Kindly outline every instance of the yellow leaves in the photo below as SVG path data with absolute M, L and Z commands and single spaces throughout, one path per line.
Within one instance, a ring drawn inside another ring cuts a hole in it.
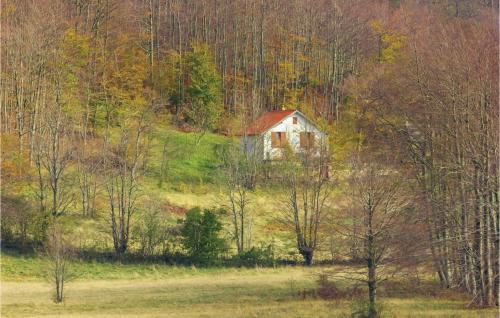
M 17 8 L 13 2 L 7 1 L 4 0 L 3 3 L 0 8 L 0 12 L 2 19 L 5 19 L 10 16 L 14 15 L 15 12 L 16 14 Z
M 13 134 L 1 134 L 0 136 L 2 140 L 1 165 L 2 175 L 4 184 L 8 184 L 12 187 L 17 181 L 20 181 L 28 176 L 30 166 L 28 162 L 29 161 L 26 153 L 20 151 L 21 147 L 20 148 L 19 140 L 17 136 Z
M 370 24 L 370 28 L 371 27 L 375 34 L 382 34 L 384 30 L 382 26 L 382 24 L 380 20 L 376 19 L 377 20 L 373 20 Z
M 89 54 L 89 41 L 88 37 L 78 33 L 74 28 L 70 28 L 58 39 L 57 46 L 57 54 L 50 64 L 53 69 L 56 76 L 57 85 L 61 88 L 61 101 L 67 113 L 71 115 L 75 115 L 75 106 L 82 103 L 80 97 L 84 88 L 83 80 L 86 70 Z
M 75 65 L 81 66 L 85 65 L 87 56 L 89 55 L 89 40 L 88 36 L 78 34 L 74 28 L 69 28 L 66 32 L 62 40 L 62 44 L 63 54 L 67 57 L 71 59 Z
M 394 61 L 399 54 L 400 50 L 403 46 L 404 41 L 405 37 L 400 35 L 394 34 L 383 34 L 381 40 L 386 45 L 382 49 L 381 53 L 382 61 L 390 63 Z
M 397 33 L 397 32 L 386 29 L 382 24 L 380 20 L 375 20 L 370 23 L 370 25 L 373 31 L 380 39 L 379 57 L 380 63 L 392 63 L 397 58 L 401 57 L 401 50 L 403 47 L 406 37 Z
M 311 57 L 303 54 L 302 53 L 298 53 L 297 56 L 298 61 L 301 62 L 306 62 L 311 61 Z
M 281 108 L 285 110 L 288 109 L 295 109 L 299 108 L 303 93 L 303 89 L 296 88 L 298 89 L 285 89 L 284 96 L 284 101 L 281 105 Z
M 285 82 L 287 84 L 292 81 L 296 78 L 296 75 L 293 68 L 293 63 L 289 61 L 285 60 L 287 61 L 283 61 L 279 62 L 278 67 L 278 72 L 277 76 L 279 81 Z
M 145 83 L 149 74 L 148 69 L 146 53 L 127 38 L 123 36 L 119 38 L 116 48 L 113 51 L 108 65 L 109 69 L 105 82 L 106 89 L 114 103 L 118 108 L 118 112 L 129 112 L 139 111 L 147 105 Z

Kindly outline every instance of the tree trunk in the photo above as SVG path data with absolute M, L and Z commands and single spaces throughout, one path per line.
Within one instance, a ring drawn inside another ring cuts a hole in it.
M 313 254 L 314 250 L 310 248 L 306 247 L 300 249 L 300 254 L 303 256 L 305 265 L 307 266 L 311 266 L 313 261 Z
M 368 272 L 368 280 L 367 285 L 368 283 L 369 301 L 368 316 L 369 318 L 373 318 L 377 317 L 377 312 L 375 307 L 376 301 L 377 278 L 376 277 L 376 267 L 375 262 L 372 258 L 368 258 L 367 260 Z

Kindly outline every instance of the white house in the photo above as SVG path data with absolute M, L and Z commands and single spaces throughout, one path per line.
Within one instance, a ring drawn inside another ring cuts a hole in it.
M 282 155 L 283 149 L 287 144 L 296 153 L 302 152 L 324 141 L 327 133 L 322 132 L 313 122 L 297 110 L 283 110 L 281 111 L 273 111 L 265 113 L 247 127 L 241 139 L 242 146 L 248 154 L 253 152 L 264 160 L 268 160 L 279 159 Z

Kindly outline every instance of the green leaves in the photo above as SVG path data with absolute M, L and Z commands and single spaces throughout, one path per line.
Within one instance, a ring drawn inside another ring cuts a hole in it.
M 202 212 L 200 208 L 196 207 L 187 212 L 185 220 L 182 222 L 183 226 L 181 230 L 182 240 L 182 244 L 188 251 L 193 260 L 206 265 L 214 263 L 222 252 L 226 249 L 226 242 L 219 235 L 223 228 L 218 216 L 213 210 L 206 209 Z
M 207 45 L 201 45 L 195 44 L 192 51 L 187 56 L 187 71 L 188 83 L 186 91 L 189 108 L 186 114 L 186 119 L 194 125 L 198 132 L 203 133 L 215 129 L 220 116 L 222 112 L 221 81 L 211 54 Z

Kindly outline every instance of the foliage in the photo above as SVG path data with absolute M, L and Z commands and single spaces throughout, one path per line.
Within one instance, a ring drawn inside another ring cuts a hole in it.
M 106 121 L 122 126 L 130 121 L 134 122 L 134 118 L 141 115 L 146 107 L 149 106 L 150 92 L 145 84 L 148 78 L 148 74 L 146 62 L 147 60 L 144 51 L 135 45 L 133 40 L 124 35 L 120 35 L 117 40 L 117 44 L 112 53 L 113 57 L 110 62 L 106 67 L 108 70 L 102 80 L 101 84 L 103 89 L 105 100 L 104 104 L 106 115 Z
M 401 35 L 394 31 L 385 29 L 384 28 L 379 20 L 377 20 L 372 22 L 371 26 L 373 31 L 380 39 L 379 58 L 380 63 L 390 63 L 394 62 L 396 58 L 400 56 L 406 37 Z
M 216 126 L 222 111 L 221 90 L 220 79 L 211 54 L 207 45 L 194 44 L 190 53 L 186 56 L 188 85 L 186 91 L 189 108 L 186 114 L 188 122 L 192 123 L 200 134 L 197 144 L 203 135 L 208 131 L 213 130 Z
M 243 267 L 262 266 L 274 266 L 276 261 L 274 257 L 274 253 L 272 245 L 263 246 L 265 245 L 258 247 L 252 247 L 249 249 L 235 255 L 230 259 L 229 263 L 235 266 Z
M 28 243 L 33 237 L 31 234 L 36 231 L 35 212 L 29 201 L 25 198 L 21 197 L 13 197 L 2 195 L 1 198 L 2 205 L 1 222 L 1 239 L 3 244 L 14 244 L 18 243 L 21 248 L 22 249 L 26 247 Z
M 158 248 L 163 245 L 165 245 L 165 243 L 169 237 L 169 232 L 168 225 L 165 219 L 162 215 L 157 202 L 149 201 L 147 205 L 143 209 L 145 210 L 137 216 L 137 220 L 133 228 L 133 234 L 134 238 L 139 244 L 139 250 L 142 255 L 147 256 L 151 256 L 158 252 Z
M 193 261 L 204 265 L 208 265 L 217 263 L 222 252 L 224 252 L 227 248 L 225 240 L 219 236 L 223 226 L 216 211 L 207 209 L 202 211 L 200 208 L 193 208 L 187 212 L 185 219 L 181 221 L 182 225 L 181 232 L 183 246 L 188 252 Z

